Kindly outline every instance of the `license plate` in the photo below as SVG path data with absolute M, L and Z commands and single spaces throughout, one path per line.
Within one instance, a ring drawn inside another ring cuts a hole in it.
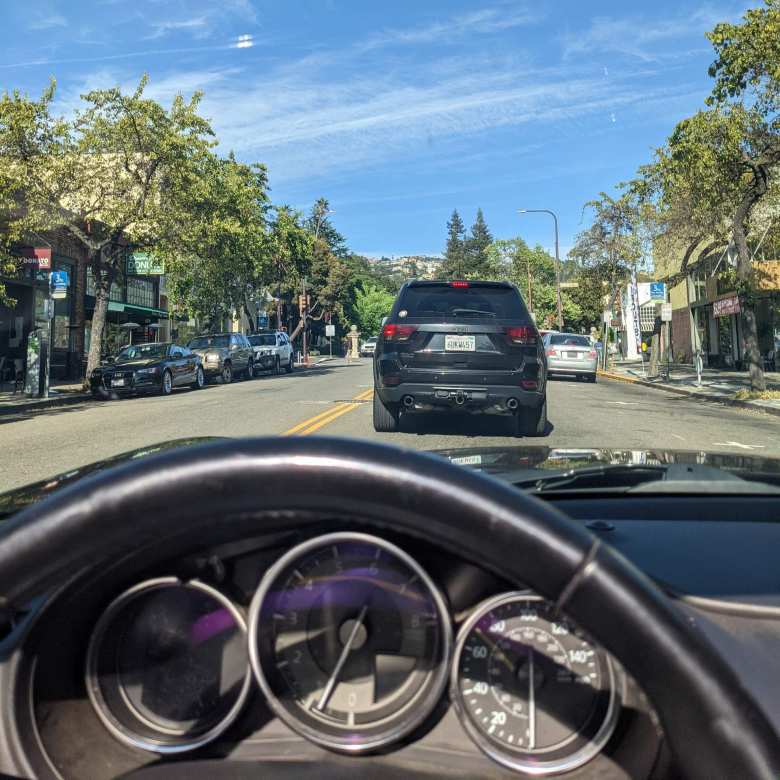
M 475 336 L 471 335 L 445 335 L 445 351 L 475 351 Z
M 111 386 L 114 387 L 118 387 L 125 386 L 125 379 L 123 378 L 114 378 L 111 382 Z
M 576 359 L 580 358 L 581 354 L 581 353 L 574 351 L 568 351 L 567 353 L 567 357 Z

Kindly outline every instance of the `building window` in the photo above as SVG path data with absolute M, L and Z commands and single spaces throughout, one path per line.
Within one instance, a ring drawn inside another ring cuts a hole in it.
M 149 308 L 156 308 L 155 286 L 153 280 L 144 279 L 130 276 L 127 280 L 127 303 L 132 305 L 141 306 Z
M 122 286 L 123 281 L 121 275 L 117 273 L 117 276 L 112 283 L 109 297 L 110 301 L 119 302 L 124 302 Z M 86 294 L 95 297 L 95 283 L 92 269 L 89 265 L 86 270 Z

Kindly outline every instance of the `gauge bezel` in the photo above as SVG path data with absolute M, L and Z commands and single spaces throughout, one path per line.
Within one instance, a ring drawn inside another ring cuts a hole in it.
M 458 631 L 451 669 L 449 694 L 460 722 L 475 744 L 490 758 L 505 767 L 534 776 L 542 776 L 571 771 L 584 765 L 600 753 L 614 732 L 621 709 L 624 695 L 625 678 L 618 664 L 607 651 L 588 636 L 588 641 L 593 643 L 605 655 L 609 678 L 610 697 L 606 714 L 594 737 L 583 747 L 563 758 L 546 761 L 536 759 L 532 762 L 522 759 L 508 749 L 504 750 L 486 737 L 473 722 L 462 699 L 459 683 L 459 670 L 461 654 L 468 635 L 479 621 L 489 612 L 497 608 L 516 601 L 529 601 L 550 602 L 532 591 L 511 591 L 491 597 L 477 605 Z
M 145 719 L 134 710 L 134 715 L 148 727 L 157 730 L 161 737 L 160 742 L 147 736 L 136 733 L 114 715 L 104 698 L 98 678 L 96 666 L 98 661 L 100 645 L 115 616 L 128 604 L 145 592 L 168 587 L 184 587 L 201 591 L 217 601 L 229 611 L 243 634 L 245 645 L 247 636 L 246 621 L 237 607 L 221 592 L 199 580 L 182 580 L 174 576 L 145 580 L 126 590 L 109 604 L 96 623 L 89 641 L 86 662 L 86 687 L 88 696 L 95 712 L 104 726 L 116 739 L 129 746 L 160 754 L 171 755 L 195 750 L 211 742 L 222 734 L 238 717 L 249 695 L 252 679 L 252 672 L 248 663 L 243 683 L 236 701 L 223 718 L 205 732 L 191 739 L 184 739 L 180 742 L 165 742 L 164 739 L 179 736 L 177 732 L 166 729 Z
M 250 604 L 248 615 L 248 631 L 250 664 L 257 682 L 271 709 L 277 717 L 294 731 L 310 741 L 337 752 L 352 754 L 374 752 L 399 741 L 423 723 L 441 700 L 447 686 L 453 651 L 453 634 L 452 619 L 444 597 L 432 579 L 414 558 L 394 544 L 374 535 L 355 532 L 334 532 L 309 539 L 286 552 L 266 572 L 261 580 Z M 292 562 L 305 558 L 317 549 L 344 542 L 354 542 L 376 546 L 395 557 L 413 572 L 428 591 L 438 613 L 441 644 L 440 660 L 432 675 L 432 681 L 424 692 L 407 707 L 404 717 L 385 731 L 362 738 L 354 732 L 347 733 L 341 738 L 312 727 L 298 719 L 279 699 L 264 670 L 257 641 L 259 619 L 266 596 L 277 579 Z

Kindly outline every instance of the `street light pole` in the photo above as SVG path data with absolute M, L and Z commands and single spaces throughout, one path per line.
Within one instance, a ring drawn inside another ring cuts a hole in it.
M 560 268 L 559 247 L 559 239 L 558 220 L 556 215 L 552 210 L 544 209 L 519 209 L 517 213 L 546 213 L 552 216 L 554 221 L 555 237 L 555 261 L 556 283 L 558 325 L 559 331 L 563 331 L 562 299 L 561 294 Z

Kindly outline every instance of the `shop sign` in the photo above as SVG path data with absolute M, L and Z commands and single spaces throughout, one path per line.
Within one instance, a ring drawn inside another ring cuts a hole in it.
M 713 302 L 713 315 L 716 317 L 721 317 L 740 313 L 741 310 L 738 296 L 734 295 L 723 299 L 717 300 Z
M 22 247 L 21 252 L 25 263 L 36 266 L 40 270 L 51 270 L 51 263 L 52 251 L 50 247 Z
M 662 303 L 661 308 L 660 316 L 662 322 L 672 322 L 672 303 Z
M 147 253 L 133 253 L 127 257 L 126 272 L 130 275 L 163 275 L 165 272 L 164 261 L 157 258 Z

